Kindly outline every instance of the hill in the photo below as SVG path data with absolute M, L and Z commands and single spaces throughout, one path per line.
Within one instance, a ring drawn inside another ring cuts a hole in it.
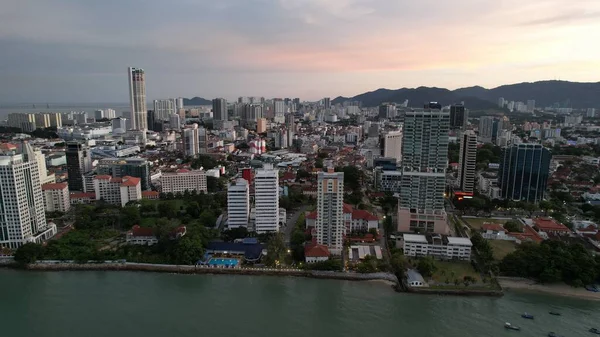
M 212 101 L 199 97 L 195 97 L 190 99 L 186 98 L 183 99 L 184 103 L 184 106 L 193 106 L 208 105 L 212 105 Z
M 362 102 L 364 106 L 376 106 L 384 102 L 395 102 L 400 103 L 407 99 L 412 107 L 420 107 L 424 102 L 437 101 L 443 105 L 447 105 L 464 101 L 468 108 L 474 110 L 492 109 L 497 107 L 497 101 L 500 96 L 510 101 L 521 101 L 525 103 L 530 99 L 536 99 L 536 106 L 541 107 L 549 106 L 555 103 L 560 103 L 564 106 L 576 108 L 600 107 L 600 83 L 585 83 L 561 81 L 541 81 L 530 83 L 529 82 L 502 86 L 492 89 L 488 89 L 478 86 L 463 88 L 451 91 L 447 89 L 431 87 L 421 87 L 412 89 L 404 88 L 395 90 L 381 89 L 351 97 L 337 97 L 331 102 L 335 104 L 348 100 L 357 100 Z

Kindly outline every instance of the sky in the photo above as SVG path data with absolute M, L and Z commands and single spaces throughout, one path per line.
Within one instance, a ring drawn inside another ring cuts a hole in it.
M 145 69 L 148 100 L 175 97 L 235 98 L 239 96 L 298 97 L 304 100 L 316 100 L 324 97 L 351 96 L 380 88 L 431 86 L 453 89 L 476 85 L 490 88 L 505 84 L 553 79 L 587 82 L 600 82 L 600 1 L 595 0 L 100 0 L 0 0 L 0 103 L 33 102 L 128 102 L 127 66 Z

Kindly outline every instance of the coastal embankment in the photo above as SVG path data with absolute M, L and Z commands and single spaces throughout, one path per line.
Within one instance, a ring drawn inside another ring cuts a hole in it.
M 412 293 L 418 294 L 439 295 L 462 296 L 483 296 L 500 297 L 504 295 L 503 290 L 483 289 L 450 289 L 438 288 L 418 287 L 420 288 L 413 287 L 409 287 L 407 292 Z
M 192 274 L 216 274 L 239 275 L 289 276 L 356 281 L 365 281 L 380 280 L 388 282 L 395 285 L 398 281 L 395 275 L 387 273 L 371 273 L 365 274 L 349 272 L 319 271 L 304 270 L 300 269 L 276 268 L 220 268 L 196 265 L 165 265 L 124 262 L 96 263 L 90 263 L 80 264 L 76 263 L 54 262 L 40 261 L 40 262 L 28 265 L 25 269 L 39 271 L 129 271 L 150 272 L 169 273 Z
M 564 284 L 541 284 L 536 282 L 536 281 L 523 278 L 505 277 L 498 277 L 498 281 L 504 291 L 508 292 L 519 291 L 537 292 L 568 297 L 600 301 L 600 293 L 589 291 L 584 288 L 577 288 Z

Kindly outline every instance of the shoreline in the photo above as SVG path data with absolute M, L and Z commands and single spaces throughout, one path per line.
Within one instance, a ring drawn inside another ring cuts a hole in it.
M 547 285 L 538 283 L 532 280 L 519 278 L 507 278 L 499 277 L 498 281 L 504 291 L 509 292 L 520 292 L 541 293 L 565 297 L 587 300 L 600 301 L 600 293 L 597 293 L 589 291 L 584 288 L 575 288 L 565 284 L 551 284 Z

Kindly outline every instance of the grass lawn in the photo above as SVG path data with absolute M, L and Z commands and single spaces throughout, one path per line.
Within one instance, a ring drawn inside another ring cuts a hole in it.
M 500 260 L 510 253 L 516 250 L 516 246 L 514 242 L 513 241 L 497 240 L 488 240 L 488 241 L 490 245 L 493 249 L 493 253 L 494 257 L 496 260 Z
M 143 199 L 139 202 L 143 205 L 146 204 L 153 204 L 157 206 L 161 203 L 171 201 L 175 203 L 177 211 L 178 210 L 184 205 L 184 200 L 180 199 L 170 200 L 153 200 Z
M 435 264 L 437 268 L 435 272 L 432 276 L 433 280 L 438 283 L 444 283 L 447 278 L 450 282 L 450 284 L 454 286 L 454 279 L 458 279 L 462 282 L 463 278 L 466 276 L 470 276 L 474 278 L 479 282 L 481 282 L 481 278 L 479 274 L 473 267 L 469 262 L 460 262 L 440 261 L 436 261 Z
M 143 217 L 140 222 L 140 227 L 153 227 L 156 222 L 157 218 L 155 217 Z
M 466 218 L 462 218 L 472 229 L 476 230 L 480 230 L 482 227 L 484 223 L 494 223 L 503 224 L 510 220 L 511 219 L 505 219 L 483 218 Z

